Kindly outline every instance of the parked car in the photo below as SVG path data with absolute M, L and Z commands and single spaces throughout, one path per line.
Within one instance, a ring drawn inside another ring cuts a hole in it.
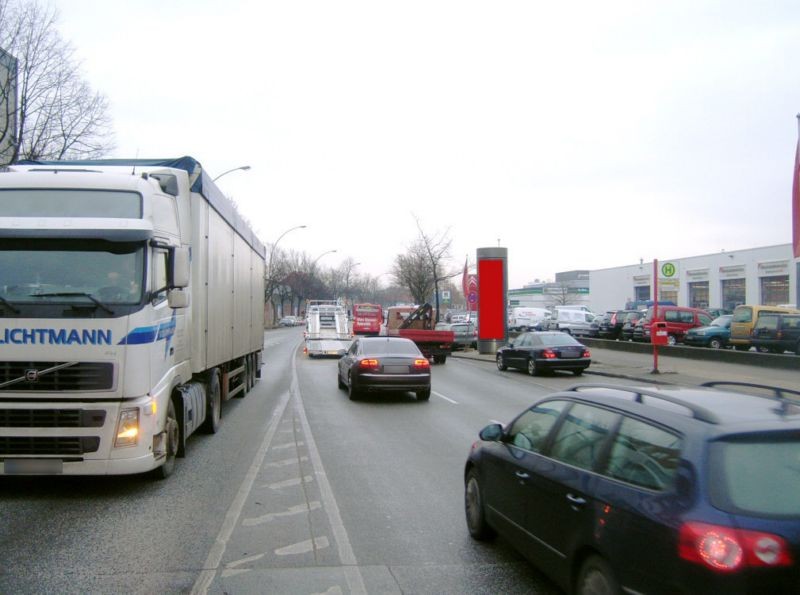
M 799 310 L 791 308 L 778 306 L 748 305 L 738 305 L 734 310 L 731 331 L 730 343 L 738 350 L 748 350 L 752 347 L 751 342 L 752 332 L 760 316 L 764 313 L 784 314 L 785 313 L 800 313 Z
M 598 338 L 600 325 L 602 320 L 608 320 L 608 315 L 604 314 L 600 315 L 595 315 L 589 324 L 588 328 L 584 329 L 576 329 L 577 332 L 575 334 L 579 336 L 583 336 L 591 338 Z
M 733 383 L 709 383 L 702 387 L 646 387 L 615 385 L 579 385 L 539 400 L 504 427 L 497 423 L 484 427 L 470 451 L 464 469 L 466 523 L 471 537 L 483 541 L 499 533 L 568 593 L 796 593 L 800 584 L 800 474 L 800 412 L 798 391 Z
M 668 344 L 673 345 L 682 342 L 685 334 L 691 328 L 710 325 L 712 319 L 708 313 L 701 309 L 679 306 L 658 306 L 657 316 L 653 308 L 649 308 L 640 326 L 634 329 L 634 341 L 651 342 L 651 325 L 655 322 L 666 322 L 666 331 L 668 335 Z
M 430 362 L 421 352 L 415 343 L 409 339 L 398 337 L 373 337 L 359 336 L 354 340 L 346 353 L 338 361 L 337 372 L 338 388 L 348 390 L 350 400 L 355 400 L 364 392 L 410 391 L 415 392 L 418 400 L 429 400 L 431 392 L 431 377 Z
M 639 314 L 637 310 L 620 309 L 611 311 L 607 320 L 601 321 L 599 329 L 599 335 L 601 338 L 614 339 L 620 339 L 622 334 L 622 329 L 626 319 L 629 314 Z
M 454 334 L 454 341 L 452 349 L 454 350 L 470 348 L 477 348 L 477 330 L 474 324 L 470 322 L 462 322 L 460 323 L 439 323 L 435 325 L 435 330 L 451 330 Z
M 284 316 L 279 320 L 278 324 L 283 327 L 292 326 L 296 326 L 298 323 L 296 316 Z
M 555 330 L 578 335 L 585 334 L 589 330 L 591 323 L 597 314 L 583 310 L 561 309 L 557 309 L 552 313 L 552 317 L 544 321 L 543 326 L 544 330 L 555 331 Z
M 751 342 L 754 347 L 760 351 L 765 350 L 774 353 L 782 353 L 786 351 L 791 351 L 800 356 L 800 314 L 769 314 L 763 313 L 759 318 L 753 330 Z
M 646 313 L 645 311 L 630 311 L 626 316 L 620 332 L 620 339 L 626 341 L 632 341 L 636 327 L 643 320 Z
M 508 367 L 524 370 L 533 376 L 545 371 L 568 370 L 579 376 L 590 366 L 591 360 L 590 350 L 584 345 L 568 334 L 555 331 L 534 331 L 520 334 L 514 341 L 497 350 L 496 359 L 497 368 L 501 371 L 505 371 Z
M 689 329 L 684 336 L 684 343 L 688 345 L 697 346 L 708 347 L 716 349 L 727 347 L 730 336 L 730 329 L 732 318 L 732 314 L 720 316 L 711 321 L 710 325 Z

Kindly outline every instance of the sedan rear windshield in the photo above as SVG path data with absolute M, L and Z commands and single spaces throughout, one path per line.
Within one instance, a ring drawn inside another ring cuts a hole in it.
M 398 355 L 421 356 L 421 353 L 414 342 L 408 340 L 379 339 L 371 341 L 364 341 L 363 346 L 363 352 L 367 355 Z
M 711 473 L 710 484 L 711 498 L 715 506 L 731 513 L 800 517 L 800 431 L 731 439 L 713 443 L 710 452 Z

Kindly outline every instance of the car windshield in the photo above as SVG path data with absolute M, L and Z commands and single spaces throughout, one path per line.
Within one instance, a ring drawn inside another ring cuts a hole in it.
M 709 326 L 729 327 L 731 323 L 732 317 L 731 315 L 724 315 L 714 319 Z
M 797 496 L 800 491 L 800 434 L 793 432 L 784 434 L 760 435 L 754 438 L 739 438 L 716 442 L 711 447 L 711 461 L 713 472 L 710 482 L 711 495 L 714 505 L 729 512 L 800 517 L 800 500 Z
M 363 346 L 363 353 L 370 356 L 377 355 L 397 355 L 420 356 L 422 355 L 415 343 L 409 340 L 399 339 L 377 339 L 379 340 L 364 341 Z

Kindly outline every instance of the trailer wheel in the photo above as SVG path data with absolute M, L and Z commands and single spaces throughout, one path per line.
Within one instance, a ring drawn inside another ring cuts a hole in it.
M 206 417 L 202 427 L 206 433 L 215 434 L 219 429 L 221 421 L 221 390 L 219 378 L 219 370 L 215 368 L 210 373 L 207 389 L 207 398 Z
M 173 399 L 169 399 L 165 424 L 166 458 L 164 464 L 154 470 L 155 476 L 159 479 L 165 479 L 173 474 L 176 464 L 176 460 L 181 442 L 181 429 L 177 418 L 176 411 Z

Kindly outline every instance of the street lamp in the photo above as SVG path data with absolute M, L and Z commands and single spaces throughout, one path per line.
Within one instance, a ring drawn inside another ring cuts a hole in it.
M 311 263 L 310 269 L 313 271 L 315 264 L 324 256 L 328 254 L 337 252 L 337 250 L 336 249 L 332 249 L 321 254 Z
M 217 180 L 223 176 L 234 171 L 236 171 L 241 170 L 246 171 L 252 168 L 248 165 L 243 165 L 245 166 L 240 166 L 226 171 L 213 178 L 212 182 Z
M 298 225 L 290 228 L 283 232 L 272 245 L 269 258 L 267 265 L 267 285 L 266 289 L 270 302 L 272 301 L 272 294 L 275 288 L 273 286 L 274 281 L 272 277 L 272 266 L 275 249 L 279 241 L 286 235 L 293 230 L 306 228 L 306 225 Z M 275 311 L 273 307 L 273 324 L 275 317 Z M 250 166 L 244 166 L 248 168 Z

